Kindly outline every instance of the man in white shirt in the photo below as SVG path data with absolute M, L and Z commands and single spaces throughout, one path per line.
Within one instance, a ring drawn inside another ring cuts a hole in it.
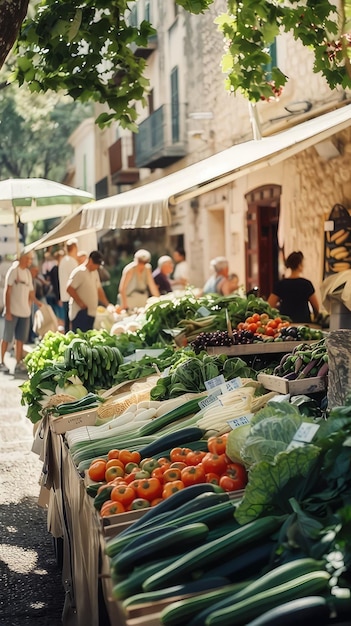
M 24 354 L 23 347 L 25 342 L 28 338 L 31 320 L 31 307 L 35 297 L 33 282 L 31 273 L 29 268 L 33 260 L 33 253 L 22 253 L 19 260 L 13 263 L 6 274 L 4 292 L 4 312 L 5 322 L 3 336 L 1 343 L 1 356 L 0 371 L 6 374 L 11 372 L 4 362 L 5 354 L 10 343 L 15 339 L 15 350 L 16 364 L 14 373 L 16 377 L 23 376 L 27 377 L 27 371 L 23 360 Z
M 68 281 L 72 272 L 78 265 L 78 239 L 73 238 L 66 241 L 66 255 L 62 258 L 58 267 L 58 277 L 60 294 L 60 298 L 64 311 L 64 318 L 65 334 L 69 331 L 70 327 L 69 314 L 69 302 L 70 296 L 67 290 Z
M 78 328 L 84 332 L 93 329 L 97 309 L 99 302 L 108 307 L 109 303 L 100 282 L 98 270 L 103 263 L 103 257 L 99 251 L 92 251 L 85 262 L 74 269 L 69 279 L 67 287 L 67 291 L 70 297 L 69 306 L 69 318 L 71 322 L 72 329 L 75 333 Z

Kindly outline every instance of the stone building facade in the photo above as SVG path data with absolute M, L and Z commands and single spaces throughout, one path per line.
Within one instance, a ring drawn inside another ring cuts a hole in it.
M 138 124 L 141 130 L 161 109 L 166 117 L 174 99 L 175 81 L 176 89 L 182 149 L 176 159 L 143 160 L 137 169 L 137 178 L 132 184 L 112 181 L 121 179 L 109 169 L 108 151 L 114 142 L 125 141 L 129 134 L 115 124 L 107 131 L 90 130 L 94 135 L 95 188 L 101 197 L 149 183 L 230 148 L 257 139 L 271 137 L 349 105 L 350 93 L 341 89 L 331 90 L 322 76 L 313 73 L 313 55 L 289 34 L 281 34 L 275 42 L 277 65 L 290 78 L 279 100 L 250 105 L 243 96 L 226 92 L 220 65 L 223 49 L 222 37 L 214 23 L 215 17 L 227 8 L 226 0 L 216 0 L 204 15 L 190 15 L 170 0 L 139 0 L 135 5 L 134 19 L 141 20 L 148 14 L 157 31 L 156 45 L 148 52 L 146 74 L 150 82 L 148 106 L 139 110 Z M 268 296 L 275 279 L 282 274 L 284 256 L 295 250 L 303 250 L 305 257 L 305 276 L 313 281 L 317 290 L 324 277 L 324 225 L 333 206 L 338 202 L 351 210 L 351 129 L 347 126 L 335 134 L 321 135 L 285 157 L 268 159 L 265 167 L 257 169 L 243 166 L 241 176 L 170 206 L 171 224 L 167 229 L 160 230 L 154 248 L 156 252 L 170 252 L 180 242 L 184 244 L 191 273 L 191 283 L 200 288 L 208 276 L 210 260 L 218 254 L 228 257 L 231 269 L 239 275 L 240 282 L 248 289 L 257 283 L 263 296 Z M 75 146 L 77 160 L 93 158 L 79 150 L 79 141 Z

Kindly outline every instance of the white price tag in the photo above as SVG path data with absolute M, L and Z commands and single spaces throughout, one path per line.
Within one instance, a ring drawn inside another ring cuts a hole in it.
M 315 434 L 319 430 L 319 425 L 313 423 L 303 422 L 297 430 L 293 438 L 293 441 L 307 442 L 305 443 L 311 442 Z
M 204 382 L 206 390 L 208 390 L 212 389 L 221 385 L 225 382 L 224 376 L 222 375 L 220 375 L 216 377 L 206 381 Z
M 197 310 L 196 315 L 197 316 L 199 316 L 206 317 L 210 315 L 210 311 L 204 306 L 202 306 Z
M 229 381 L 227 381 L 222 385 L 221 386 L 221 391 L 223 394 L 227 392 L 232 391 L 242 386 L 242 381 L 240 377 L 236 377 L 236 378 Z
M 231 428 L 233 430 L 241 426 L 250 424 L 250 420 L 253 414 L 249 413 L 236 418 L 227 421 L 228 424 Z
M 220 405 L 219 401 L 218 400 L 218 393 L 215 393 L 208 396 L 202 400 L 198 402 L 200 409 L 204 409 L 215 403 L 219 405 Z

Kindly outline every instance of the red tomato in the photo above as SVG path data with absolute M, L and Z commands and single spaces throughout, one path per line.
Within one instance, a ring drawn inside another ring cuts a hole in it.
M 174 481 L 166 483 L 163 487 L 162 494 L 162 498 L 165 499 L 171 496 L 172 495 L 185 487 L 184 483 L 180 480 L 176 481 Z
M 206 481 L 205 471 L 203 465 L 199 464 L 195 466 L 189 466 L 181 470 L 181 479 L 185 487 L 195 484 L 207 482 Z
M 159 465 L 163 466 L 164 465 L 168 465 L 168 467 L 170 463 L 170 459 L 166 457 L 160 457 L 158 460 Z
M 159 467 L 157 467 L 151 472 L 151 476 L 159 479 L 161 483 L 164 479 L 164 474 L 168 468 L 168 466 L 167 465 L 163 465 Z
M 114 459 L 118 459 L 119 454 L 119 450 L 117 449 L 113 449 L 109 451 L 107 457 L 108 460 Z
M 176 481 L 181 479 L 181 470 L 177 468 L 167 468 L 163 475 L 163 479 L 164 483 Z
M 126 485 L 127 484 L 124 477 L 117 477 L 107 483 L 110 486 L 122 485 Z
M 123 477 L 124 475 L 124 470 L 122 467 L 118 466 L 112 466 L 105 470 L 105 481 L 108 482 L 118 477 Z
M 175 468 L 182 469 L 186 467 L 188 465 L 184 462 L 180 461 L 178 462 L 174 462 L 170 464 L 170 468 Z
M 124 468 L 124 466 L 122 462 L 118 459 L 111 459 L 106 462 L 106 469 L 107 469 L 112 466 L 118 466 L 122 468 Z
M 207 443 L 208 451 L 219 455 L 224 454 L 226 450 L 227 441 L 228 437 L 228 433 L 218 436 L 212 436 L 208 438 Z
M 147 499 L 149 502 L 158 497 L 162 496 L 162 484 L 157 478 L 151 477 L 148 479 L 141 479 L 136 489 L 138 497 Z
M 214 484 L 219 485 L 219 479 L 220 479 L 219 475 L 210 472 L 205 475 L 206 479 L 206 482 Z
M 107 516 L 118 514 L 124 512 L 125 512 L 125 508 L 122 503 L 112 500 L 107 500 L 102 506 L 100 510 L 100 514 L 102 517 Z
M 218 475 L 222 475 L 225 471 L 227 467 L 227 463 L 225 454 L 221 454 L 219 455 L 214 453 L 208 452 L 203 459 L 202 463 L 205 473 L 215 473 Z
M 186 456 L 186 464 L 189 465 L 198 465 L 202 460 L 206 453 L 205 451 L 190 451 Z
M 141 460 L 141 456 L 139 452 L 137 451 L 131 451 L 123 449 L 124 450 L 120 450 L 118 459 L 119 458 L 121 460 L 124 465 L 131 462 L 138 464 L 139 464 Z
M 170 460 L 173 462 L 185 462 L 186 464 L 186 457 L 189 452 L 191 452 L 190 448 L 183 447 L 185 448 L 180 447 L 176 447 L 171 450 L 170 455 Z
M 227 468 L 224 474 L 220 477 L 219 484 L 225 491 L 234 491 L 242 489 L 246 486 L 247 482 L 247 473 L 245 468 L 242 464 L 238 463 L 230 463 Z
M 88 474 L 91 479 L 95 482 L 101 482 L 105 481 L 106 464 L 106 460 L 97 460 L 93 461 L 88 470 Z
M 136 492 L 133 488 L 128 485 L 118 485 L 113 488 L 110 496 L 111 500 L 113 500 L 122 503 L 125 508 L 126 508 L 132 503 L 136 496 Z

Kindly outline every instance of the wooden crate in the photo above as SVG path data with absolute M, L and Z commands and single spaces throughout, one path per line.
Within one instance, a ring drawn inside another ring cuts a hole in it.
M 305 341 L 299 340 L 297 341 L 281 341 L 277 342 L 273 341 L 269 342 L 257 342 L 250 344 L 246 344 L 230 346 L 208 346 L 205 351 L 209 354 L 224 354 L 230 356 L 234 356 L 262 354 L 288 353 L 293 352 L 294 348 L 302 343 L 312 345 L 317 342 L 317 340 L 311 341 Z
M 261 373 L 257 375 L 257 380 L 268 390 L 277 391 L 278 393 L 295 395 L 315 393 L 325 390 L 327 385 L 326 378 L 324 377 L 314 377 L 295 380 L 290 380 L 277 376 Z
M 90 426 L 95 425 L 97 417 L 97 408 L 93 408 L 77 412 L 68 414 L 64 416 L 56 417 L 50 416 L 49 422 L 51 431 L 57 434 L 62 434 L 68 431 L 84 426 Z

